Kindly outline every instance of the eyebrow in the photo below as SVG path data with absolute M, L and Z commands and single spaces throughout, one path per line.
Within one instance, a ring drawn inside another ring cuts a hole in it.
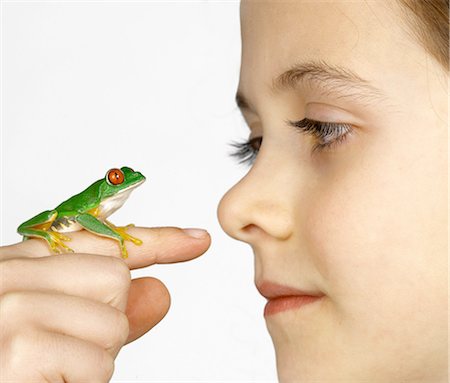
M 375 103 L 385 102 L 388 98 L 381 90 L 377 88 L 350 69 L 342 66 L 330 64 L 322 60 L 313 60 L 295 64 L 291 67 L 273 79 L 271 89 L 273 91 L 282 91 L 290 89 L 295 89 L 301 85 L 317 88 L 323 95 L 332 96 L 336 98 L 346 98 L 366 106 Z M 253 110 L 247 98 L 239 89 L 236 95 L 236 104 L 242 110 Z

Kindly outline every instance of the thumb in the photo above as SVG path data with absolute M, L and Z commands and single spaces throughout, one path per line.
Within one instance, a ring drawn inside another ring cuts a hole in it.
M 170 296 L 168 291 L 164 284 L 156 278 L 148 277 L 133 279 L 130 288 L 126 312 L 129 322 L 129 334 L 126 343 L 130 343 L 143 335 L 161 321 L 167 313 L 170 305 Z

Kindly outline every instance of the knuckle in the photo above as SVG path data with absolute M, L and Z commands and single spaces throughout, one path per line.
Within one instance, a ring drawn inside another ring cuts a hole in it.
M 16 257 L 19 252 L 20 254 L 20 249 L 19 251 L 20 246 L 20 242 L 15 244 L 2 246 L 0 248 L 0 255 L 1 259 L 5 259 L 11 257 L 11 258 Z
M 121 259 L 113 257 L 110 257 L 111 263 L 110 261 L 111 267 L 111 276 L 113 280 L 113 284 L 121 290 L 128 290 L 131 283 L 131 274 L 129 269 L 126 263 Z
M 129 331 L 129 324 L 127 316 L 123 312 L 119 310 L 115 310 L 115 318 L 111 321 L 110 334 L 109 342 L 105 345 L 107 350 L 119 349 L 123 346 L 126 341 L 128 337 Z
M 43 364 L 42 354 L 43 344 L 41 344 L 41 338 L 38 333 L 30 329 L 26 329 L 11 336 L 8 340 L 2 343 L 0 351 L 1 352 L 0 363 L 0 382 L 49 382 L 50 380 L 45 378 L 41 372 Z M 48 361 L 48 355 L 43 359 Z M 57 381 L 57 378 L 50 381 Z
M 101 381 L 106 383 L 109 382 L 114 372 L 114 360 L 110 353 L 104 350 L 105 349 L 100 349 L 99 362 L 99 370 L 101 377 Z
M 19 258 L 8 258 L 10 259 L 3 260 L 0 264 L 0 273 L 2 276 L 2 283 L 0 286 L 0 294 L 4 293 L 11 289 L 15 284 L 14 282 L 23 275 L 23 272 L 26 260 Z
M 7 360 L 7 364 L 11 371 L 19 371 L 25 365 L 30 365 L 33 361 L 32 352 L 35 342 L 35 336 L 29 331 L 22 331 L 24 332 L 17 333 L 12 336 L 3 344 L 2 349 L 2 353 L 3 357 Z
M 129 333 L 129 323 L 128 318 L 125 313 L 119 310 L 117 310 L 116 329 L 116 336 L 118 340 L 120 347 L 125 343 L 128 337 Z
M 151 233 L 154 238 L 154 240 L 158 240 L 162 239 L 166 231 L 168 231 L 172 229 L 169 227 L 165 228 L 159 227 L 155 227 L 153 228 L 152 229 L 152 233 Z
M 5 324 L 10 324 L 16 322 L 20 317 L 20 313 L 24 311 L 27 303 L 27 295 L 25 292 L 13 291 L 12 292 L 8 292 L 0 296 L 0 316 Z

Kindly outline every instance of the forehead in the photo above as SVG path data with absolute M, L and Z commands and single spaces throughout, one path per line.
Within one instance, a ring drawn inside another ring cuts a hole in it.
M 388 84 L 391 79 L 383 79 L 382 73 L 391 70 L 393 74 L 400 68 L 405 66 L 405 59 L 409 59 L 419 52 L 418 46 L 406 33 L 396 0 L 365 1 L 361 0 L 311 1 L 298 0 L 292 1 L 249 1 L 243 0 L 241 4 L 242 59 L 240 89 L 249 94 L 258 91 L 251 89 L 264 83 L 269 87 L 273 78 L 297 62 L 308 60 L 324 60 L 329 63 L 345 66 L 371 81 Z

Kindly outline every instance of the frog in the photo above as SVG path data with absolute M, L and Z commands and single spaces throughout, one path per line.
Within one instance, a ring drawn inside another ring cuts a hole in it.
M 139 186 L 146 180 L 145 176 L 129 167 L 124 166 L 120 168 L 112 168 L 107 171 L 105 176 L 93 183 L 83 191 L 67 199 L 52 210 L 46 210 L 19 225 L 16 231 L 23 236 L 23 241 L 33 237 L 46 240 L 53 254 L 74 253 L 72 249 L 63 242 L 72 240 L 64 233 L 79 231 L 84 229 L 96 235 L 113 239 L 119 243 L 122 258 L 128 258 L 128 252 L 124 241 L 130 241 L 139 246 L 143 244 L 142 240 L 129 235 L 126 230 L 135 224 L 130 224 L 120 227 L 113 224 L 106 219 L 120 208 L 127 200 L 131 192 Z

